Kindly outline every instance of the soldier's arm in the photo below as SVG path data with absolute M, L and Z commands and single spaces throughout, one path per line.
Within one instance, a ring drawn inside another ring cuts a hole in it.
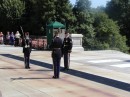
M 32 49 L 32 39 L 30 38 L 29 40 L 29 44 Z
M 32 40 L 30 40 L 30 53 L 32 50 Z
M 71 54 L 72 47 L 73 45 L 72 40 L 73 39 L 69 38 L 69 51 Z

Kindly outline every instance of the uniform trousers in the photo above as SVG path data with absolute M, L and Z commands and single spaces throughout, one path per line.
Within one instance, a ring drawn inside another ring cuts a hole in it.
M 60 63 L 61 59 L 60 57 L 54 57 L 53 59 L 53 63 L 54 67 L 53 65 L 54 72 L 54 76 L 58 78 L 59 78 L 60 67 Z
M 64 53 L 64 67 L 65 69 L 69 69 L 70 61 L 70 53 Z
M 24 53 L 24 58 L 25 68 L 31 68 L 29 67 L 30 61 L 30 53 Z

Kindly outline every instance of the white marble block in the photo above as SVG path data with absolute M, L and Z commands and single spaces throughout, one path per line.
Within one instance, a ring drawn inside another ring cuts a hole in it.
M 84 48 L 82 46 L 82 41 L 83 35 L 81 34 L 71 34 L 72 42 L 73 42 L 73 46 L 72 51 L 84 51 Z

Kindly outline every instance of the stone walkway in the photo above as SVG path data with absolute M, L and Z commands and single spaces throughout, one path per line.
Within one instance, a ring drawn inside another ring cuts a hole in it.
M 103 51 L 92 51 L 76 52 L 72 52 L 71 55 L 71 61 L 70 70 L 65 72 L 61 71 L 60 75 L 60 79 L 52 79 L 53 74 L 52 65 L 51 52 L 49 51 L 37 51 L 33 50 L 31 54 L 31 59 L 30 63 L 31 69 L 27 70 L 28 69 L 24 69 L 23 56 L 22 49 L 21 47 L 17 47 L 1 45 L 0 48 L 0 97 L 129 97 L 130 95 L 130 55 L 120 52 L 111 50 Z M 61 67 L 62 68 L 63 66 L 63 60 L 62 58 Z

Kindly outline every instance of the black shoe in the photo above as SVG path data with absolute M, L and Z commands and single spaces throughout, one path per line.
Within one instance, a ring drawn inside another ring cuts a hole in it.
M 64 68 L 61 70 L 66 71 L 67 70 L 68 72 L 69 68 Z
M 58 79 L 59 79 L 59 77 L 54 76 L 51 78 Z
M 67 68 L 64 68 L 60 70 L 64 71 L 67 70 L 65 69 Z
M 59 79 L 59 77 L 55 77 L 58 79 Z
M 56 76 L 51 77 L 55 79 L 56 79 Z
M 30 67 L 25 67 L 25 69 L 30 69 Z
M 27 67 L 27 69 L 30 69 L 30 67 Z

